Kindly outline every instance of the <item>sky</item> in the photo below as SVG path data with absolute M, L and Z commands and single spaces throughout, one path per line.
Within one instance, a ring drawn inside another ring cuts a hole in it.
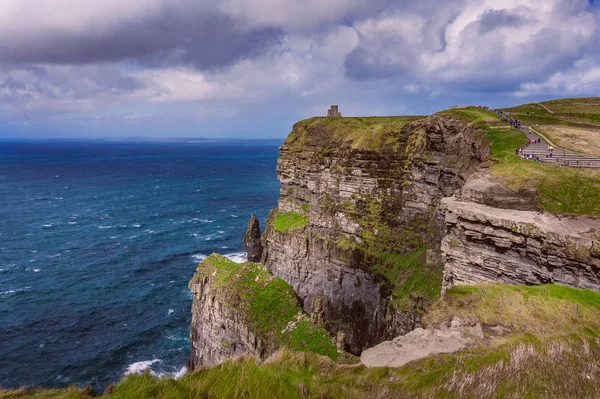
M 600 96 L 600 6 L 592 0 L 302 0 L 0 0 L 0 138 L 168 138 L 191 137 L 230 138 L 284 138 L 297 120 L 325 114 L 329 104 L 339 104 L 341 113 L 348 116 L 429 114 L 455 105 L 478 104 L 501 107 L 562 97 Z

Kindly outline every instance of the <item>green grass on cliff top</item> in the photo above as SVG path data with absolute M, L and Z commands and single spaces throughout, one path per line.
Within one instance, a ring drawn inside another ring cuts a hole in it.
M 600 292 L 587 289 L 576 289 L 568 287 L 553 285 L 532 286 L 492 284 L 483 284 L 476 286 L 456 286 L 449 290 L 445 298 L 432 306 L 423 319 L 424 324 L 430 327 L 445 323 L 453 317 L 459 317 L 463 320 L 477 321 L 490 326 L 500 325 L 516 333 L 525 333 L 548 336 L 582 333 L 590 329 L 600 335 Z
M 386 146 L 392 148 L 399 140 L 401 130 L 405 123 L 424 118 L 420 116 L 392 116 L 388 117 L 354 117 L 332 118 L 317 117 L 301 121 L 295 124 L 292 131 L 286 140 L 285 145 L 292 147 L 302 148 L 306 146 L 313 146 L 325 151 L 340 147 L 345 147 L 357 150 L 370 150 L 377 151 Z
M 442 112 L 441 115 L 449 115 L 457 117 L 466 123 L 472 124 L 485 130 L 485 138 L 491 143 L 491 150 L 489 166 L 489 173 L 498 178 L 508 187 L 516 191 L 523 189 L 536 189 L 538 194 L 538 203 L 543 210 L 564 214 L 600 216 L 600 171 L 589 169 L 563 168 L 558 166 L 524 160 L 515 154 L 515 149 L 527 145 L 527 137 L 517 129 L 507 128 L 508 124 L 497 120 L 486 120 L 485 115 L 492 112 L 470 108 Z
M 221 255 L 212 254 L 199 264 L 195 276 L 190 282 L 190 287 L 207 276 L 211 281 L 211 292 L 224 305 L 236 310 L 243 314 L 252 330 L 258 337 L 274 339 L 278 346 L 285 346 L 295 350 L 315 352 L 330 357 L 335 360 L 339 357 L 328 333 L 325 329 L 313 326 L 309 321 L 303 318 L 292 332 L 284 334 L 282 332 L 290 322 L 296 320 L 297 315 L 302 314 L 302 308 L 296 295 L 292 288 L 281 279 L 273 277 L 263 265 L 252 263 L 238 264 Z
M 286 232 L 298 229 L 308 225 L 309 221 L 308 215 L 295 212 L 283 212 L 281 213 L 277 213 L 273 225 L 276 230 L 282 232 Z
M 113 388 L 112 399 L 161 398 L 224 398 L 329 398 L 470 398 L 600 398 L 600 333 L 600 292 L 551 285 L 533 287 L 490 284 L 477 286 L 461 286 L 452 288 L 442 300 L 428 311 L 425 320 L 430 325 L 448 322 L 454 316 L 483 323 L 486 339 L 478 346 L 453 353 L 432 355 L 409 363 L 398 369 L 339 365 L 327 358 L 311 353 L 302 353 L 283 350 L 264 362 L 245 358 L 229 361 L 214 367 L 202 369 L 176 380 L 169 378 L 157 379 L 148 374 L 127 376 Z M 91 398 L 88 394 L 74 389 L 29 391 L 24 389 L 15 391 L 0 391 L 0 399 L 35 398 Z
M 504 109 L 506 111 L 519 115 L 519 118 L 525 118 L 528 120 L 539 121 L 540 123 L 553 124 L 583 123 L 600 124 L 600 97 L 591 97 L 589 98 L 569 98 L 553 100 L 540 103 L 532 103 Z

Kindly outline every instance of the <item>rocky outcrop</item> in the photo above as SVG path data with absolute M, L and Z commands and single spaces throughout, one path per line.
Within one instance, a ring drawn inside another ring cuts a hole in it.
M 198 270 L 189 285 L 194 297 L 192 308 L 192 320 L 190 334 L 190 341 L 192 345 L 192 351 L 187 365 L 189 370 L 194 370 L 200 367 L 214 365 L 232 357 L 244 355 L 265 356 L 269 347 L 262 338 L 258 337 L 248 320 L 247 312 L 231 303 L 228 299 L 228 294 L 215 281 L 219 270 L 212 264 L 220 259 L 208 258 L 198 266 Z M 233 291 L 236 287 L 227 287 Z
M 439 250 L 444 219 L 439 209 L 440 199 L 454 194 L 490 150 L 479 133 L 455 120 L 438 116 L 422 120 L 409 122 L 400 118 L 369 129 L 370 124 L 380 123 L 376 118 L 346 118 L 334 121 L 315 119 L 297 123 L 281 150 L 277 169 L 281 185 L 279 207 L 270 216 L 263 239 L 264 247 L 263 262 L 272 273 L 289 283 L 302 301 L 305 312 L 311 312 L 315 298 L 327 298 L 319 308 L 325 321 L 326 327 L 333 333 L 344 332 L 348 350 L 357 354 L 366 348 L 419 326 L 420 314 L 425 303 L 433 298 L 441 285 L 441 258 Z M 308 223 L 292 230 L 276 228 L 279 214 L 308 215 Z
M 453 318 L 449 326 L 443 325 L 435 329 L 428 329 L 418 328 L 404 335 L 395 338 L 363 351 L 361 355 L 361 363 L 368 367 L 400 367 L 409 362 L 418 359 L 437 353 L 451 353 L 475 344 L 485 338 L 480 324 L 466 325 L 458 318 Z
M 600 290 L 600 219 L 587 217 L 563 216 L 523 210 L 492 207 L 484 204 L 464 201 L 459 198 L 447 198 L 442 200 L 447 231 L 442 244 L 442 250 L 445 258 L 444 287 L 448 288 L 454 285 L 470 285 L 482 282 L 498 282 L 514 284 L 559 284 L 568 286 Z
M 192 352 L 188 361 L 188 368 L 192 371 L 201 367 L 214 365 L 231 358 L 244 355 L 265 358 L 283 346 L 300 351 L 312 351 L 335 358 L 339 355 L 333 340 L 324 329 L 311 324 L 308 315 L 304 314 L 297 298 L 291 287 L 280 279 L 273 277 L 262 265 L 254 263 L 237 264 L 222 256 L 213 254 L 200 263 L 189 286 L 194 296 L 192 307 L 192 320 L 190 332 L 190 341 L 192 345 Z
M 263 249 L 261 241 L 261 234 L 260 225 L 258 220 L 254 214 L 252 214 L 243 240 L 243 246 L 247 252 L 248 256 L 248 261 L 253 262 L 260 262 L 262 255 Z

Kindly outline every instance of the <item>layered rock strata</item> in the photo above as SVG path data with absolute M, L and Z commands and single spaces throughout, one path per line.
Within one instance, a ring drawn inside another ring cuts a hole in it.
M 578 216 L 563 216 L 523 210 L 492 207 L 484 204 L 464 201 L 459 198 L 446 198 L 442 200 L 447 231 L 442 244 L 445 261 L 444 276 L 444 288 L 454 285 L 470 285 L 482 282 L 499 282 L 513 284 L 559 284 L 567 286 L 600 290 L 600 219 Z
M 441 288 L 441 260 L 439 249 L 444 220 L 439 208 L 441 198 L 454 194 L 490 150 L 479 133 L 455 120 L 434 116 L 423 120 L 383 123 L 378 129 L 368 130 L 365 125 L 378 122 L 377 118 L 347 118 L 333 122 L 314 119 L 297 123 L 281 150 L 277 169 L 281 185 L 279 208 L 271 213 L 263 239 L 264 248 L 263 262 L 271 272 L 291 285 L 303 303 L 304 311 L 310 312 L 315 299 L 327 298 L 318 307 L 330 332 L 345 334 L 348 351 L 358 354 L 366 348 L 419 326 L 420 313 L 424 304 L 436 294 L 419 291 L 417 285 L 428 279 Z M 291 230 L 276 227 L 279 214 L 295 214 L 308 216 L 308 222 Z

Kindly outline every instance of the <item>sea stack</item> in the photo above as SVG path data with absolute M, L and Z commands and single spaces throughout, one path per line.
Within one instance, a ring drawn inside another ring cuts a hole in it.
M 255 215 L 256 214 L 252 214 L 245 234 L 243 242 L 243 246 L 246 250 L 248 255 L 248 262 L 260 262 L 262 256 L 263 248 L 261 241 L 261 234 L 259 222 Z

